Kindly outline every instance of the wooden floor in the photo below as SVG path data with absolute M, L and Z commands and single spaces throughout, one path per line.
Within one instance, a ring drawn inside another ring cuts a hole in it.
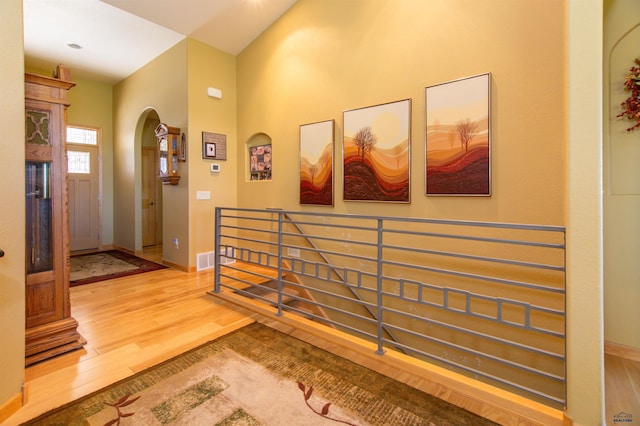
M 25 376 L 28 399 L 26 404 L 2 425 L 18 425 L 45 412 L 74 400 L 250 323 L 257 318 L 268 323 L 264 318 L 206 294 L 212 288 L 214 275 L 210 271 L 186 273 L 172 268 L 71 288 L 72 315 L 80 324 L 79 330 L 88 343 L 83 349 L 28 367 Z M 640 424 L 640 363 L 607 355 L 605 359 L 607 422 L 611 422 L 615 414 L 622 412 L 634 414 L 634 424 Z M 159 262 L 161 253 L 158 249 L 145 250 L 143 257 Z M 401 377 L 396 379 L 412 384 L 416 377 L 407 377 L 405 381 Z
M 605 353 L 605 407 L 607 424 L 623 424 L 627 426 L 640 425 L 640 362 Z M 631 422 L 614 422 L 620 419 L 621 412 L 632 415 Z
M 171 269 L 165 269 L 71 288 L 72 315 L 80 324 L 79 331 L 87 341 L 85 348 L 28 367 L 25 374 L 28 402 L 2 425 L 16 425 L 127 377 L 230 332 L 254 321 L 250 313 L 216 299 L 205 293 L 213 288 L 213 272 L 188 273 Z M 152 254 L 148 259 L 158 261 L 157 255 Z

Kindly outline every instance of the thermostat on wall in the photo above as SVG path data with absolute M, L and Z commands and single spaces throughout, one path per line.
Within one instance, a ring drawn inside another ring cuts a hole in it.
M 211 164 L 210 167 L 210 171 L 213 172 L 219 172 L 220 170 L 220 164 Z

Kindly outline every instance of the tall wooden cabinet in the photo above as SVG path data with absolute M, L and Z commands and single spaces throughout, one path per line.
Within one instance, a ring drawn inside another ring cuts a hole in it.
M 69 105 L 66 92 L 76 84 L 70 81 L 70 72 L 60 65 L 56 70 L 57 78 L 25 74 L 25 105 L 26 137 L 25 144 L 26 240 L 26 366 L 62 353 L 80 348 L 86 343 L 77 330 L 78 322 L 71 317 L 69 290 L 69 241 L 66 142 L 66 110 Z

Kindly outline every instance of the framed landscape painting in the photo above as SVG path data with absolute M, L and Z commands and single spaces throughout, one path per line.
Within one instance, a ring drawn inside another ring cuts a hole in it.
M 428 87 L 425 91 L 426 113 L 426 172 L 426 195 L 439 195 L 491 196 L 491 167 L 490 88 L 491 74 L 487 73 Z
M 359 201 L 410 202 L 410 144 L 411 98 L 394 102 L 346 111 L 343 114 L 343 157 L 344 201 Z
M 335 124 L 334 119 L 300 126 L 300 204 L 328 205 L 332 206 L 334 202 L 333 189 L 334 149 L 334 142 Z

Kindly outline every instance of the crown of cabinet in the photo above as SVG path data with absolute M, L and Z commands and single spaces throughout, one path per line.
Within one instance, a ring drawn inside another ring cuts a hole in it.
M 155 134 L 157 139 L 159 158 L 159 173 L 157 178 L 165 184 L 177 185 L 180 179 L 179 163 L 180 155 L 180 129 L 168 126 L 161 122 L 155 129 Z

